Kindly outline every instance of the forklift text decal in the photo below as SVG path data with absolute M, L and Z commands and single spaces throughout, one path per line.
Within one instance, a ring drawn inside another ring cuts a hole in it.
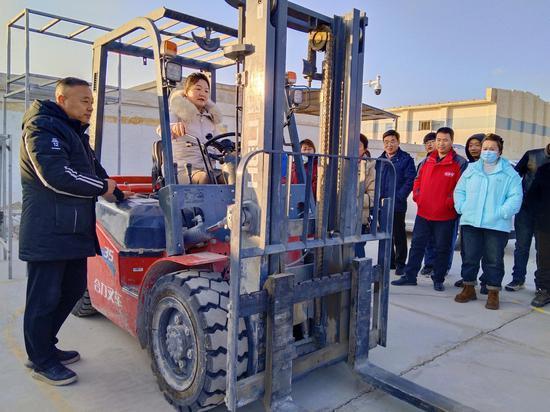
M 113 250 L 110 249 L 104 246 L 102 247 L 101 248 L 101 256 L 103 260 L 106 264 L 110 271 L 113 276 L 115 275 L 114 256 Z
M 122 306 L 121 301 L 121 295 L 112 288 L 106 285 L 98 279 L 94 279 L 94 288 L 95 292 L 101 295 L 109 301 L 120 307 Z

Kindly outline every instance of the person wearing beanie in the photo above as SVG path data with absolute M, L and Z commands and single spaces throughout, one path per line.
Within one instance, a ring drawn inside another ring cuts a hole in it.
M 512 272 L 512 281 L 505 286 L 506 291 L 518 291 L 524 287 L 527 265 L 532 239 L 534 235 L 535 220 L 528 197 L 524 195 L 528 193 L 535 178 L 538 168 L 550 162 L 550 144 L 543 148 L 530 150 L 525 153 L 515 167 L 522 180 L 524 199 L 522 206 L 514 221 L 515 235 L 516 238 L 514 256 L 514 264 Z M 537 246 L 535 238 L 535 246 Z
M 482 133 L 478 133 L 471 136 L 467 139 L 465 146 L 465 151 L 469 164 L 479 160 L 481 152 L 481 143 L 485 136 L 486 135 Z
M 520 209 L 523 197 L 521 179 L 508 160 L 501 156 L 503 149 L 503 139 L 495 134 L 487 134 L 482 143 L 481 160 L 470 164 L 461 177 L 454 191 L 454 203 L 457 213 L 461 215 L 460 224 L 462 230 L 463 242 L 461 275 L 464 282 L 463 290 L 455 296 L 455 302 L 464 303 L 477 299 L 475 288 L 480 262 L 487 284 L 488 296 L 485 308 L 495 310 L 499 308 L 499 293 L 504 275 L 504 252 L 512 227 L 512 219 Z

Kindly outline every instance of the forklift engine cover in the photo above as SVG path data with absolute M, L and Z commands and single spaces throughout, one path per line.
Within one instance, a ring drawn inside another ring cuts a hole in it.
M 101 198 L 97 203 L 96 210 L 97 220 L 104 228 L 117 242 L 124 249 L 164 249 L 166 244 L 164 215 L 157 199 L 146 198 L 131 198 L 122 203 L 111 203 Z

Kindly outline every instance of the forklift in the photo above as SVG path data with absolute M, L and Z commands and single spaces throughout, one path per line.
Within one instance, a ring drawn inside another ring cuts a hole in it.
M 153 176 L 114 176 L 121 189 L 134 191 L 138 195 L 120 203 L 97 202 L 97 231 L 103 255 L 89 259 L 87 292 L 72 313 L 82 317 L 98 311 L 137 338 L 151 356 L 153 370 L 164 397 L 178 410 L 205 410 L 224 403 L 230 411 L 260 399 L 266 410 L 299 410 L 292 398 L 292 381 L 328 364 L 345 361 L 359 379 L 426 410 L 459 411 L 473 410 L 369 363 L 369 349 L 386 345 L 394 196 L 381 198 L 381 174 L 387 174 L 395 187 L 395 170 L 388 160 L 358 158 L 362 100 L 362 80 L 367 17 L 356 9 L 343 16 L 327 16 L 285 0 L 225 0 L 238 16 L 238 30 L 163 7 L 133 20 L 99 38 L 93 45 L 93 78 L 94 110 L 89 141 L 100 160 L 104 130 L 107 61 L 110 54 L 134 56 L 154 64 L 161 140 L 153 145 Z M 235 131 L 210 137 L 200 148 L 209 174 L 216 161 L 226 166 L 226 184 L 180 184 L 177 180 L 171 146 L 169 95 L 182 80 L 183 68 L 205 72 L 211 80 L 211 99 L 216 100 L 216 71 L 229 66 L 236 67 Z M 304 90 L 310 90 L 314 81 L 320 84 L 319 152 L 308 156 L 308 166 L 315 158 L 319 166 L 314 197 L 311 167 L 304 168 L 295 116 Z M 288 29 L 307 34 L 302 72 L 307 85 L 297 87 L 285 67 Z M 366 162 L 375 162 L 376 186 L 369 231 L 362 233 L 361 220 L 366 178 Z M 377 256 L 357 259 L 354 245 L 364 242 L 378 242 Z M 290 183 L 293 162 L 299 183 Z M 212 160 L 210 146 L 220 151 Z

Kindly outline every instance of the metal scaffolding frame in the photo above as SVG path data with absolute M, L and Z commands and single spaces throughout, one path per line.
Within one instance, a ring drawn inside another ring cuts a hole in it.
M 77 42 L 92 45 L 94 41 L 82 36 L 93 31 L 103 34 L 112 30 L 108 27 L 30 9 L 25 9 L 6 23 L 7 38 L 6 47 L 6 66 L 5 89 L 3 96 L 3 128 L 0 137 L 0 218 L 0 246 L 2 250 L 2 258 L 8 260 L 8 279 L 12 279 L 12 270 L 13 258 L 12 254 L 13 224 L 14 219 L 12 207 L 12 169 L 13 165 L 12 138 L 7 132 L 7 106 L 8 100 L 23 100 L 26 111 L 32 98 L 52 98 L 55 88 L 55 83 L 59 78 L 30 72 L 30 34 L 34 33 Z M 12 30 L 22 30 L 24 34 L 24 73 L 16 75 L 12 74 Z M 119 54 L 118 67 L 118 87 L 109 87 L 109 91 L 117 93 L 116 97 L 111 97 L 107 103 L 118 105 L 118 171 L 120 174 L 121 122 L 121 58 Z M 47 23 L 43 22 L 44 18 L 49 19 Z M 41 18 L 42 23 L 35 21 Z

